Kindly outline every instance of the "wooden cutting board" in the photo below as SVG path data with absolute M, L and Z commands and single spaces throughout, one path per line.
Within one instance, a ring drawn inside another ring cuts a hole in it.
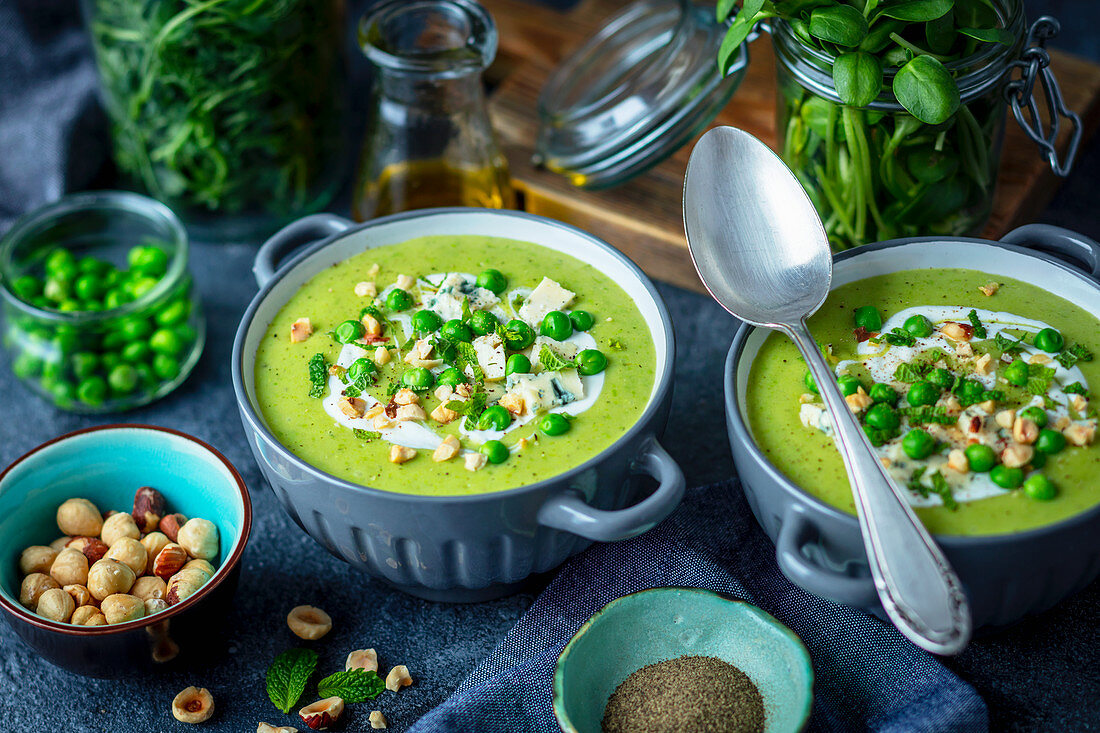
M 538 124 L 536 98 L 551 70 L 573 49 L 601 27 L 603 21 L 626 5 L 628 0 L 583 0 L 566 14 L 520 0 L 480 0 L 493 14 L 499 28 L 500 48 L 488 80 L 496 87 L 490 98 L 490 112 L 511 167 L 524 210 L 568 222 L 601 237 L 624 252 L 653 277 L 692 289 L 703 289 L 688 257 L 681 216 L 681 193 L 690 145 L 634 180 L 608 190 L 592 192 L 573 187 L 563 176 L 535 168 L 530 162 Z M 1017 226 L 1031 221 L 1051 199 L 1059 183 L 1036 147 L 1009 117 L 992 217 L 983 235 L 995 239 Z M 763 36 L 750 45 L 750 67 L 737 92 L 714 123 L 743 128 L 775 148 L 775 61 L 769 37 Z M 1051 61 L 1068 106 L 1082 116 L 1086 140 L 1100 123 L 1100 65 L 1054 50 Z

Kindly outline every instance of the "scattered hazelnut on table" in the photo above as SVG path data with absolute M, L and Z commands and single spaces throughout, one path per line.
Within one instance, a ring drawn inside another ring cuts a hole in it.
M 59 529 L 64 533 L 71 536 L 95 536 L 100 535 L 104 523 L 102 515 L 98 509 L 91 501 L 81 498 L 71 498 L 62 503 L 57 510 L 56 519 Z
M 41 596 L 46 590 L 55 589 L 60 589 L 60 584 L 50 576 L 43 573 L 32 573 L 24 578 L 21 584 L 19 600 L 22 605 L 30 609 L 35 609 Z
M 61 588 L 51 588 L 46 590 L 40 595 L 35 611 L 38 615 L 51 620 L 62 622 L 68 622 L 75 608 L 75 604 L 71 595 Z
M 116 513 L 104 521 L 100 537 L 109 547 L 114 545 L 117 541 L 125 537 L 140 540 L 141 534 L 131 514 Z
M 310 729 L 322 730 L 327 728 L 338 720 L 344 709 L 344 701 L 339 697 L 334 696 L 317 701 L 300 709 L 299 716 Z
M 135 495 L 133 508 L 131 515 L 136 525 L 142 533 L 148 533 L 156 530 L 166 511 L 166 501 L 163 495 L 154 488 L 146 486 L 138 489 Z
M 387 729 L 387 721 L 382 712 L 377 710 L 370 712 L 369 718 L 369 722 L 372 729 Z
M 109 558 L 105 558 L 93 564 L 88 573 L 87 587 L 95 598 L 101 601 L 113 594 L 129 592 L 136 580 L 136 576 L 129 566 Z
M 41 546 L 37 545 L 28 547 L 21 553 L 19 564 L 20 571 L 24 576 L 33 573 L 39 573 L 48 574 L 51 567 L 59 552 L 48 546 Z
M 320 609 L 312 606 L 303 605 L 292 608 L 287 617 L 287 624 L 291 631 L 300 638 L 308 640 L 315 640 L 321 638 L 332 629 L 332 619 L 327 613 Z
M 206 721 L 213 715 L 214 707 L 214 700 L 208 689 L 191 686 L 180 692 L 172 701 L 172 713 L 176 720 L 186 723 L 195 724 Z
M 411 685 L 413 681 L 406 665 L 397 665 L 390 670 L 386 677 L 385 682 L 386 689 L 392 691 L 396 691 L 403 687 Z
M 345 665 L 345 671 L 349 671 L 353 669 L 362 669 L 369 671 L 378 672 L 378 667 L 377 654 L 375 649 L 371 648 L 352 651 L 348 656 Z
M 204 560 L 213 560 L 218 556 L 219 548 L 218 528 L 209 520 L 198 518 L 191 518 L 180 528 L 176 541 L 194 558 Z
M 288 726 L 282 726 L 276 727 L 264 722 L 259 722 L 256 733 L 299 733 L 298 729 Z

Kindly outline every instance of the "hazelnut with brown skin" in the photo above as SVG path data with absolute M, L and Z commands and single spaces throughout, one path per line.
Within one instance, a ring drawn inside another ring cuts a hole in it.
M 169 543 L 159 552 L 154 561 L 152 570 L 155 575 L 167 581 L 174 575 L 181 570 L 188 560 L 187 552 L 179 545 L 175 543 Z
M 56 539 L 49 544 L 49 547 L 57 552 L 59 552 L 66 547 L 73 538 L 66 535 Z
M 69 622 L 75 625 L 105 625 L 106 621 L 99 608 L 91 605 L 80 605 L 74 611 Z M 96 620 L 97 616 L 103 619 L 102 624 L 88 623 Z
M 123 537 L 112 544 L 106 556 L 127 565 L 137 575 L 144 574 L 147 565 L 148 554 L 143 544 L 136 539 L 129 537 Z
M 166 501 L 163 495 L 154 488 L 146 486 L 138 489 L 135 495 L 133 509 L 131 515 L 141 532 L 146 533 L 156 530 L 166 510 Z
M 302 605 L 291 610 L 287 617 L 287 623 L 291 631 L 300 638 L 308 640 L 315 640 L 321 638 L 332 629 L 332 619 L 327 613 L 320 609 L 312 606 Z
M 178 721 L 191 724 L 201 723 L 207 720 L 214 714 L 214 700 L 208 689 L 191 686 L 180 692 L 172 701 L 172 714 Z
M 209 577 L 201 570 L 193 568 L 181 570 L 168 581 L 165 599 L 170 606 L 182 602 L 195 593 L 208 581 Z
M 67 548 L 59 553 L 50 568 L 50 575 L 60 586 L 72 584 L 87 585 L 89 567 L 88 558 L 78 550 Z
M 145 617 L 145 605 L 143 600 L 132 595 L 119 593 L 110 595 L 102 600 L 100 608 L 105 617 L 108 624 L 118 624 L 140 619 Z
M 170 541 L 166 535 L 158 531 L 154 531 L 146 535 L 141 539 L 141 543 L 146 550 L 147 556 L 146 574 L 153 574 L 153 565 L 156 557 L 160 552 Z
M 109 548 L 107 544 L 100 539 L 95 537 L 74 537 L 67 543 L 66 548 L 75 549 L 81 551 L 88 559 L 89 563 L 93 563 L 101 559 L 106 555 Z
M 32 573 L 24 578 L 21 583 L 19 600 L 22 605 L 32 610 L 36 607 L 41 596 L 46 590 L 53 589 L 60 589 L 60 585 L 51 576 L 41 573 Z
M 48 573 L 59 552 L 48 546 L 41 546 L 37 545 L 25 548 L 21 554 L 19 562 L 19 567 L 22 575 L 28 575 L 32 573 Z
M 98 509 L 91 501 L 81 498 L 71 498 L 62 503 L 58 508 L 56 516 L 57 525 L 64 534 L 72 536 L 99 536 L 104 524 L 102 515 Z
M 338 720 L 344 709 L 344 701 L 339 697 L 334 696 L 317 701 L 300 709 L 299 716 L 311 729 L 321 730 L 326 729 Z
M 143 576 L 138 578 L 130 590 L 130 594 L 142 599 L 144 601 L 155 599 L 165 600 L 167 592 L 167 583 L 162 579 L 155 576 Z
M 179 513 L 175 513 L 164 516 L 158 524 L 159 531 L 168 537 L 170 542 L 177 542 L 179 529 L 188 521 L 184 515 Z
M 218 531 L 216 526 L 208 520 L 197 518 L 189 519 L 180 529 L 176 540 L 188 553 L 191 557 L 209 561 L 218 557 L 219 547 Z
M 79 584 L 69 584 L 62 587 L 70 595 L 78 608 L 84 606 L 94 606 L 96 601 L 86 586 Z
M 140 540 L 141 534 L 131 514 L 116 513 L 104 521 L 100 537 L 109 547 L 114 545 L 119 540 L 125 537 Z
M 61 588 L 52 588 L 44 591 L 39 598 L 35 611 L 38 615 L 48 619 L 60 622 L 68 622 L 75 608 L 75 604 L 71 595 Z
M 127 593 L 132 588 L 136 579 L 135 573 L 126 565 L 110 558 L 105 558 L 95 563 L 89 570 L 87 586 L 89 590 L 96 599 L 102 601 L 112 594 Z

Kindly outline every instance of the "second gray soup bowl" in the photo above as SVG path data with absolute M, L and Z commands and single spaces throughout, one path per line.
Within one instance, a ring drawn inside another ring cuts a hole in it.
M 595 541 L 619 541 L 647 531 L 668 515 L 683 497 L 684 479 L 681 470 L 656 441 L 667 420 L 671 400 L 674 351 L 673 331 L 667 309 L 650 281 L 630 260 L 602 241 L 566 224 L 520 212 L 463 208 L 421 210 L 378 219 L 359 225 L 328 213 L 306 217 L 281 230 L 260 249 L 254 269 L 260 289 L 244 315 L 234 342 L 232 371 L 235 392 L 248 440 L 265 478 L 290 516 L 328 551 L 407 593 L 431 600 L 471 603 L 515 592 L 530 575 L 551 570 Z M 366 249 L 435 234 L 496 236 L 534 242 L 576 257 L 611 277 L 635 302 L 650 327 L 656 350 L 656 380 L 641 419 L 602 453 L 575 468 L 533 484 L 485 494 L 437 497 L 392 493 L 350 483 L 310 465 L 283 447 L 267 428 L 256 399 L 253 369 L 257 346 L 274 316 L 301 286 L 320 271 Z M 641 500 L 631 473 L 648 474 L 660 483 L 654 492 Z M 280 257 L 310 242 L 309 246 L 280 267 Z

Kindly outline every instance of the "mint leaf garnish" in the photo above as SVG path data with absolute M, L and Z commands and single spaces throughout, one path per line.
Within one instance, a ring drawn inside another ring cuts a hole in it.
M 973 327 L 973 336 L 979 339 L 983 339 L 987 338 L 987 330 L 981 322 L 977 314 L 976 309 L 971 309 L 968 314 L 968 319 Z
M 318 693 L 321 698 L 336 696 L 341 698 L 346 703 L 359 703 L 375 698 L 385 689 L 385 682 L 373 671 L 358 668 L 350 670 L 337 672 L 321 680 L 318 684 Z
M 308 363 L 308 373 L 311 386 L 309 392 L 310 397 L 317 398 L 324 397 L 327 378 L 327 367 L 324 355 L 320 353 L 315 353 Z
M 1054 357 L 1064 368 L 1070 369 L 1079 361 L 1091 362 L 1094 358 L 1092 352 L 1086 347 L 1080 344 L 1074 344 L 1063 351 Z
M 305 690 L 306 684 L 316 667 L 318 659 L 317 653 L 309 649 L 295 648 L 278 655 L 272 663 L 267 672 L 266 679 L 267 691 L 270 699 L 276 707 L 284 713 L 288 713 L 298 701 Z
M 573 361 L 562 358 L 546 345 L 543 345 L 539 354 L 539 361 L 545 371 L 557 371 L 574 366 Z

